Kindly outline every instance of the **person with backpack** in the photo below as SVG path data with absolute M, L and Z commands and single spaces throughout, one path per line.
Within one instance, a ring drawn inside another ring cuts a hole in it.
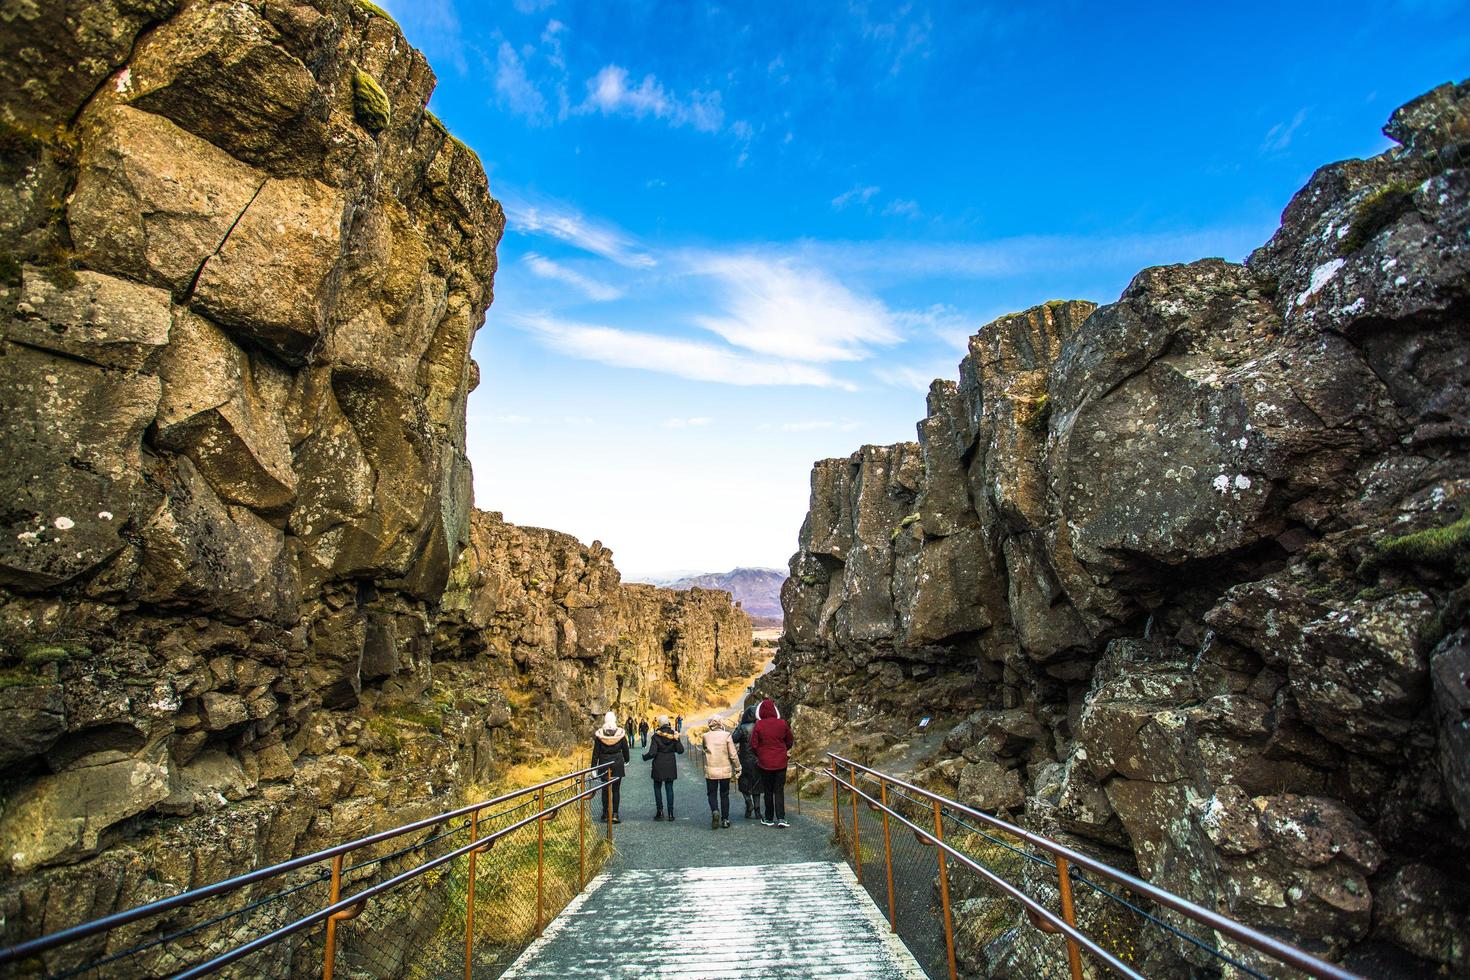
M 641 740 L 641 746 L 646 747 L 648 743 L 649 727 L 648 720 L 645 718 L 639 721 L 638 729 Z
M 712 717 L 708 723 L 708 729 L 703 738 L 704 762 L 707 796 L 711 812 L 711 829 L 729 828 L 729 790 L 732 773 L 738 777 L 741 771 L 740 758 L 729 732 L 725 731 L 723 721 L 718 717 Z
M 755 753 L 761 774 L 764 809 L 762 820 L 764 826 L 789 827 L 784 811 L 784 790 L 790 750 L 794 745 L 794 738 L 789 725 L 780 715 L 774 701 L 768 698 L 760 702 L 757 711 L 757 720 L 751 734 L 750 744 Z
M 742 714 L 740 723 L 730 737 L 738 752 L 739 763 L 737 788 L 744 800 L 745 807 L 744 818 L 748 819 L 757 814 L 760 806 L 761 780 L 761 772 L 753 751 L 750 746 L 750 738 L 756 722 L 756 705 L 747 705 Z
M 675 821 L 673 805 L 673 784 L 677 777 L 677 756 L 685 751 L 679 735 L 666 715 L 660 715 L 649 749 L 641 757 L 646 761 L 651 761 L 651 775 L 654 782 L 654 792 L 656 808 L 654 820 L 662 822 L 667 808 L 667 819 L 671 822 Z
M 606 822 L 611 817 L 613 823 L 619 823 L 621 781 L 625 774 L 630 755 L 624 729 L 618 726 L 615 712 L 609 711 L 604 716 L 602 728 L 594 733 L 592 767 L 607 765 L 598 775 L 604 787 L 601 796 L 602 811 L 599 821 Z

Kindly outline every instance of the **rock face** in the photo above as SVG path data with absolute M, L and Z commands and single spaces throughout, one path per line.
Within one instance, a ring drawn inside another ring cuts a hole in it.
M 494 737 L 483 746 L 492 755 L 518 752 L 526 745 L 581 750 L 607 709 L 645 717 L 652 703 L 668 704 L 676 691 L 700 691 L 715 681 L 747 676 L 755 670 L 751 621 L 726 592 L 704 589 L 673 590 L 638 584 L 623 585 L 610 551 L 595 540 L 589 547 L 561 532 L 506 524 L 498 513 L 474 512 L 470 544 L 455 567 L 444 601 L 434 643 L 444 661 L 435 668 L 452 685 L 463 684 L 501 698 L 505 745 L 498 748 Z
M 593 709 L 630 708 L 751 669 L 750 624 L 725 593 L 623 587 L 606 549 L 474 513 L 465 447 L 465 403 L 479 376 L 468 350 L 488 307 L 504 219 L 477 158 L 425 111 L 434 75 L 390 19 L 358 0 L 138 0 L 128 3 L 23 4 L 6 12 L 0 39 L 0 336 L 0 686 L 0 946 L 450 808 L 512 761 L 585 742 Z M 128 964 L 125 973 L 161 974 L 178 968 L 160 949 Z M 45 963 L 52 973 L 76 964 L 66 949 Z
M 783 595 L 786 635 L 764 689 L 794 707 L 831 712 L 874 745 L 908 738 L 924 713 L 955 725 L 927 777 L 976 803 L 1077 841 L 1190 898 L 1350 960 L 1368 942 L 1459 971 L 1470 969 L 1465 898 L 1467 803 L 1466 573 L 1470 571 L 1470 388 L 1470 83 L 1444 86 L 1395 112 L 1385 132 L 1401 145 L 1379 157 L 1324 166 L 1288 206 L 1280 231 L 1242 266 L 1214 259 L 1141 271 L 1116 303 L 1055 302 L 996 320 L 973 337 L 957 382 L 935 381 L 918 440 L 816 463 L 809 511 Z M 1048 940 L 1025 928 L 986 950 L 987 970 L 1027 976 Z M 1186 951 L 1143 936 L 1134 943 L 1145 973 L 1177 971 Z

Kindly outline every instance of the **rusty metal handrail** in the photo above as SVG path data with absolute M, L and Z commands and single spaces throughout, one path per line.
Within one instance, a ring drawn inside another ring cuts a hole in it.
M 590 787 L 588 778 L 612 767 L 609 763 L 572 772 L 486 800 L 448 811 L 214 883 L 0 949 L 0 964 L 21 960 L 150 917 L 180 909 L 329 859 L 333 862 L 331 902 L 328 906 L 257 939 L 176 975 L 176 979 L 201 976 L 326 919 L 330 932 L 335 921 L 345 921 L 355 916 L 368 899 L 458 857 L 484 852 L 497 840 L 534 821 L 542 821 L 564 807 L 592 797 L 622 778 L 616 776 Z M 509 826 L 344 899 L 336 899 L 345 854 L 470 814 L 473 826 L 480 811 L 532 794 L 537 794 L 543 808 Z M 543 806 L 545 789 L 570 781 L 587 788 L 547 809 Z M 329 958 L 323 974 L 332 976 Z M 607 833 L 611 840 L 610 814 Z
M 1134 892 L 1184 915 L 1272 957 L 1299 968 L 1311 976 L 1331 980 L 1362 980 L 1358 975 L 1241 923 L 1043 836 L 900 779 L 828 751 L 831 767 L 826 774 L 834 781 L 867 800 L 870 806 L 900 819 L 925 841 L 936 845 L 1016 898 L 1032 913 L 1100 957 L 1123 976 L 1139 976 L 1016 887 L 907 820 L 884 803 L 869 796 L 855 786 L 857 771 L 872 776 L 883 787 L 892 785 L 927 799 L 935 808 L 937 829 L 942 807 L 960 813 L 1020 839 L 1052 855 L 1057 864 L 1065 914 L 1071 904 L 1069 865 L 1078 865 L 1112 880 Z M 839 765 L 853 773 L 852 783 L 842 779 L 837 770 Z M 838 825 L 837 793 L 834 787 L 834 826 Z M 1073 975 L 1080 974 L 1080 966 L 1073 961 Z

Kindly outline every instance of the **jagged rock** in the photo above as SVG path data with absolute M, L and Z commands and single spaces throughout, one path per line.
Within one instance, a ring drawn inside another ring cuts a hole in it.
M 978 762 L 968 762 L 960 769 L 957 794 L 960 801 L 981 810 L 994 813 L 1021 807 L 1026 798 L 1017 770 L 1007 769 L 989 760 L 982 760 Z
M 147 369 L 170 339 L 172 312 L 169 293 L 121 279 L 86 271 L 76 272 L 77 286 L 63 290 L 49 276 L 33 268 L 24 269 L 21 293 L 16 309 L 16 317 L 7 330 L 8 337 L 28 345 L 89 361 L 101 367 L 132 371 Z
M 71 770 L 39 779 L 12 796 L 0 821 L 0 854 L 11 874 L 23 874 L 47 863 L 76 860 L 98 851 L 106 829 L 131 816 L 145 811 L 170 796 L 168 769 L 139 760 L 130 760 Z
M 46 752 L 66 731 L 65 707 L 60 686 L 38 676 L 35 684 L 15 684 L 0 689 L 0 766 L 12 766 Z
M 1470 83 L 1444 86 L 1398 110 L 1385 130 L 1402 148 L 1321 168 L 1288 205 L 1278 233 L 1242 265 L 1215 259 L 1142 270 L 1114 304 L 1050 303 L 988 323 L 972 338 L 957 381 L 935 381 L 918 431 L 921 474 L 908 473 L 913 444 L 873 447 L 813 466 L 811 504 L 782 598 L 788 627 L 761 692 L 830 712 L 841 703 L 852 731 L 906 736 L 916 707 L 949 729 L 938 757 L 919 764 L 936 784 L 959 777 L 964 791 L 1023 766 L 1031 789 L 1021 820 L 1124 852 L 1144 876 L 1203 903 L 1342 955 L 1367 936 L 1381 868 L 1419 861 L 1451 878 L 1470 856 L 1463 843 L 1470 761 L 1464 677 L 1463 516 L 1470 485 L 1470 342 L 1470 172 L 1464 168 Z M 1012 936 L 972 960 L 1023 975 L 1044 944 Z M 1458 955 L 1398 923 L 1376 934 L 1445 965 Z M 1142 960 L 1162 975 L 1195 954 L 1139 937 Z M 900 684 L 868 673 L 874 663 L 904 664 Z M 979 718 L 1031 720 L 984 733 Z M 1422 841 L 1446 842 L 1425 858 Z

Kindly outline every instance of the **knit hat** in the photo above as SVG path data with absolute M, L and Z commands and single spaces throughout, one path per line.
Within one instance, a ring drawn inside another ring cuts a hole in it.
M 666 715 L 659 715 L 657 720 L 659 726 L 667 726 L 671 724 L 671 719 Z
M 615 711 L 607 711 L 604 717 L 604 730 L 609 732 L 613 731 L 618 727 L 618 723 Z
M 707 724 L 708 730 L 723 730 L 724 726 L 723 721 L 717 716 L 710 718 Z

